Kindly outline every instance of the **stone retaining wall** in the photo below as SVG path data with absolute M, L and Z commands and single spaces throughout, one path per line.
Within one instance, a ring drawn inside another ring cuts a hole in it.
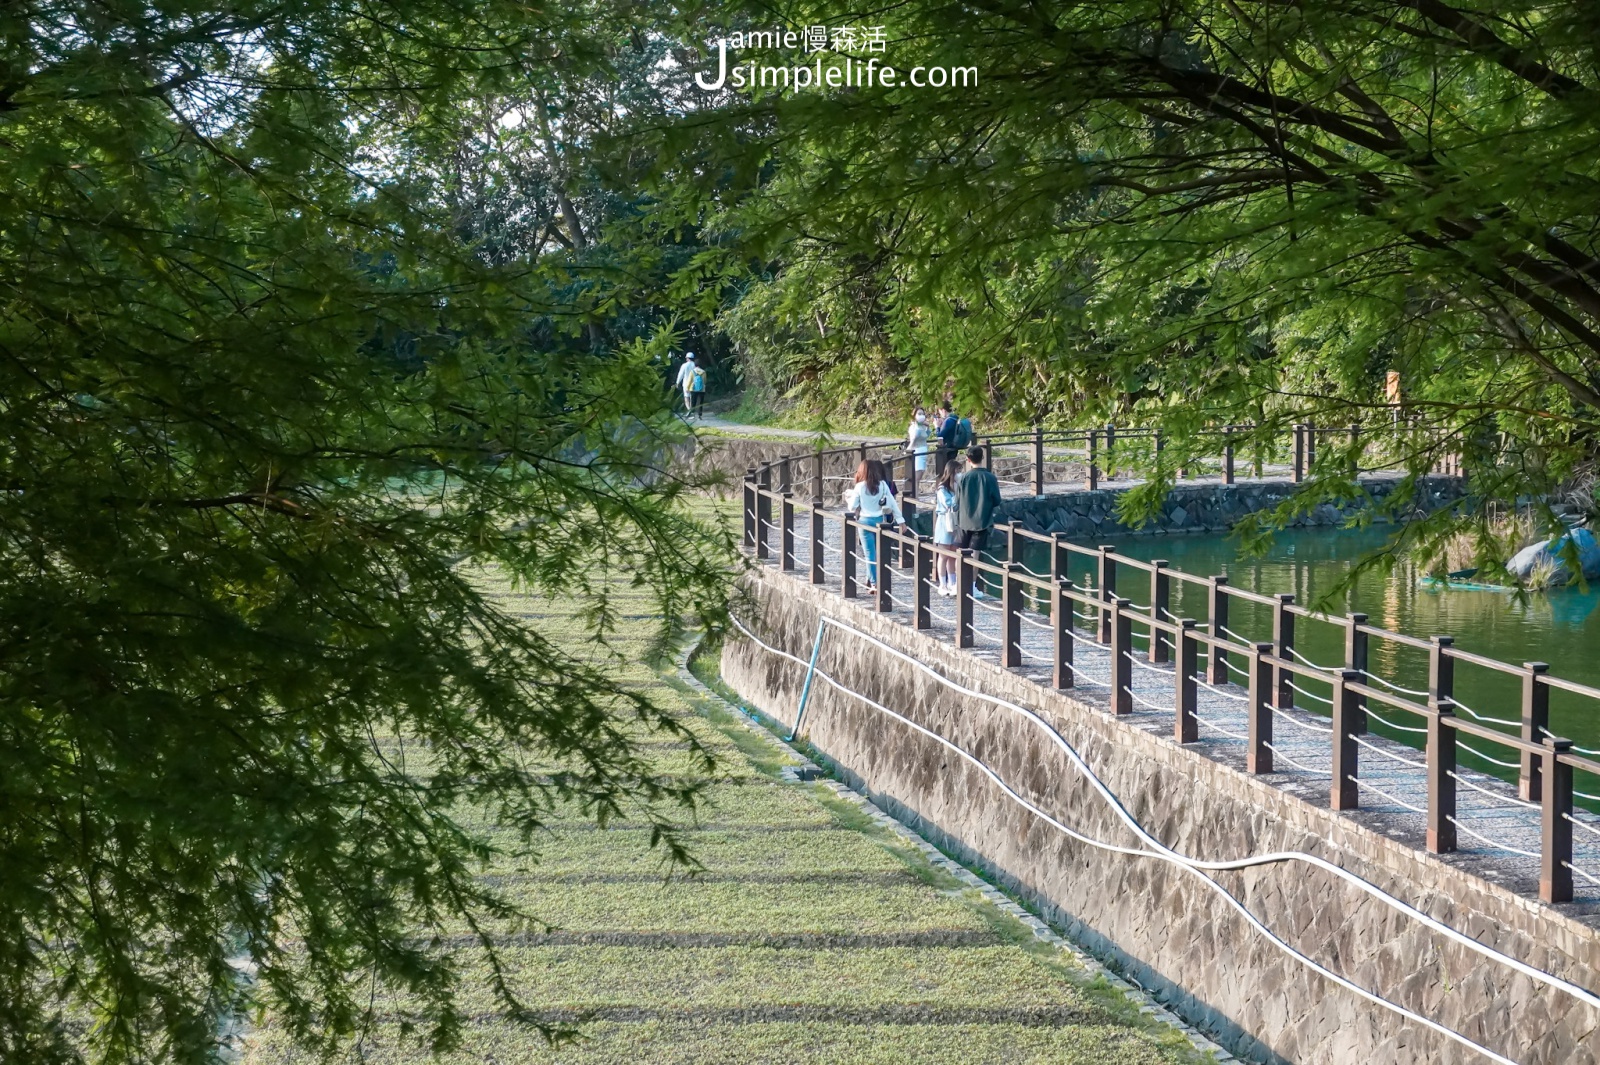
M 1249 513 L 1274 507 L 1286 500 L 1300 487 L 1284 479 L 1223 484 L 1214 482 L 1177 485 L 1168 493 L 1158 514 L 1148 524 L 1134 529 L 1116 518 L 1117 506 L 1127 487 L 1057 493 L 1039 497 L 1007 499 L 1001 507 L 999 522 L 1014 521 L 1037 533 L 1062 533 L 1070 537 L 1085 538 L 1117 534 L 1226 531 Z M 1386 500 L 1396 487 L 1397 479 L 1372 477 L 1360 481 L 1367 497 L 1354 499 L 1341 506 L 1325 503 L 1295 520 L 1293 526 L 1337 526 L 1354 513 Z M 1460 478 L 1436 476 L 1421 479 L 1414 512 L 1432 512 L 1461 498 L 1465 486 Z
M 1359 998 L 1292 959 L 1250 928 L 1199 877 L 1154 859 L 1109 853 L 1068 839 L 1004 796 L 986 777 L 934 741 L 819 682 L 806 715 L 804 737 L 853 784 L 945 847 L 985 868 L 1076 938 L 1118 960 L 1121 966 L 1240 1056 L 1310 1065 L 1480 1063 L 1482 1056 Z M 966 686 L 1035 708 L 1079 751 L 1135 818 L 1171 847 L 1206 860 L 1299 849 L 1325 857 L 1499 950 L 1589 988 L 1600 986 L 1600 933 L 1574 918 L 1572 907 L 1550 907 L 1515 894 L 1330 812 L 1323 794 L 1301 799 L 1174 743 L 1167 735 L 1127 723 L 831 594 L 775 573 L 756 571 L 746 579 L 753 603 L 744 611 L 762 639 L 806 660 L 821 615 L 837 617 Z M 1297 862 L 1217 875 L 1218 881 L 1296 948 L 1355 982 L 1528 1065 L 1595 1065 L 1598 1011 L 1449 941 L 1328 874 Z M 975 754 L 1029 799 L 1081 833 L 1127 846 L 1134 840 L 1043 733 L 1015 713 L 952 691 L 879 648 L 830 627 L 818 664 L 833 677 Z M 765 714 L 792 725 L 805 670 L 742 638 L 726 644 L 721 662 L 724 679 Z

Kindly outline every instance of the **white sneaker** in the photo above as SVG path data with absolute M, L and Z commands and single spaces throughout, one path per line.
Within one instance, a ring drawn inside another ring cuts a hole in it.
M 972 598 L 980 600 L 987 598 L 981 590 L 975 587 L 972 591 Z

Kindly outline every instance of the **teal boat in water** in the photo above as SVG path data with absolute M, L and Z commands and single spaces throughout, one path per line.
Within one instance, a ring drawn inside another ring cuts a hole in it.
M 1433 590 L 1488 591 L 1501 592 L 1516 591 L 1513 586 L 1475 582 L 1470 579 L 1479 572 L 1474 568 L 1450 572 L 1443 578 L 1428 576 L 1421 577 L 1418 582 L 1420 586 Z
M 1445 578 L 1427 576 L 1419 579 L 1419 585 L 1430 590 L 1449 590 L 1505 592 L 1516 591 L 1514 587 L 1505 585 L 1481 583 L 1449 577 Z

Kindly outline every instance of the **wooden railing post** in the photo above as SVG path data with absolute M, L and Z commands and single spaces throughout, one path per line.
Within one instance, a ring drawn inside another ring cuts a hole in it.
M 1119 715 L 1130 714 L 1134 708 L 1131 694 L 1132 674 L 1132 662 L 1131 617 L 1125 608 L 1130 601 L 1113 595 L 1110 599 L 1107 614 L 1111 636 L 1110 644 L 1112 693 L 1111 704 L 1113 713 Z
M 1105 427 L 1105 450 L 1104 471 L 1107 480 L 1116 480 L 1115 454 L 1116 438 L 1114 424 L 1108 422 Z
M 1293 435 L 1292 454 L 1292 483 L 1302 483 L 1305 475 L 1306 463 L 1305 432 L 1303 423 L 1295 423 L 1292 428 Z
M 1281 593 L 1275 597 L 1277 601 L 1274 605 L 1272 630 L 1276 656 L 1283 660 L 1292 660 L 1294 643 L 1294 616 L 1289 609 L 1295 598 L 1293 594 Z M 1276 670 L 1275 704 L 1280 710 L 1294 707 L 1293 673 L 1291 669 L 1281 667 Z
M 810 524 L 810 584 L 820 585 L 826 582 L 825 559 L 826 550 L 825 529 L 825 519 L 819 500 L 813 500 L 809 510 Z
M 1248 733 L 1247 770 L 1253 774 L 1273 773 L 1273 710 L 1271 699 L 1273 668 L 1269 660 L 1273 647 L 1270 642 L 1251 643 L 1247 652 L 1248 686 Z
M 1226 426 L 1224 430 L 1223 472 L 1223 484 L 1235 484 L 1235 459 L 1233 439 L 1233 426 Z
M 1004 544 L 1004 557 L 1006 561 L 1017 561 L 1017 545 L 1020 538 L 1016 535 L 1014 522 L 1000 522 L 993 527 L 993 534 L 999 538 Z M 996 553 L 992 546 L 989 550 L 991 555 Z
M 1194 635 L 1197 625 L 1194 619 L 1185 618 L 1180 621 L 1176 642 L 1174 691 L 1175 695 L 1175 709 L 1174 740 L 1180 744 L 1198 741 L 1197 694 L 1196 674 L 1198 658 L 1198 641 Z
M 1430 853 L 1452 853 L 1457 850 L 1456 795 L 1457 733 L 1450 720 L 1454 715 L 1454 703 L 1448 697 L 1435 700 L 1430 699 L 1432 712 L 1428 715 L 1426 737 L 1427 815 L 1426 846 Z
M 812 500 L 815 505 L 821 506 L 824 494 L 824 479 L 823 472 L 824 460 L 820 447 L 813 456 L 812 491 Z
M 960 549 L 957 560 L 956 633 L 956 645 L 961 648 L 971 648 L 974 644 L 974 608 L 972 594 L 975 572 L 973 562 L 974 552 L 970 549 Z
M 1115 598 L 1117 569 L 1113 545 L 1101 545 L 1099 549 L 1097 578 L 1099 586 L 1099 597 L 1103 603 L 1108 604 Z M 1097 641 L 1106 645 L 1111 639 L 1111 614 L 1108 606 L 1101 609 Z
M 1348 429 L 1350 453 L 1351 457 L 1349 472 L 1352 477 L 1358 475 L 1361 471 L 1361 427 L 1359 423 L 1351 423 Z
M 1228 598 L 1226 591 L 1228 578 L 1224 575 L 1215 575 L 1208 578 L 1208 601 L 1209 631 L 1214 640 L 1227 640 L 1226 630 L 1228 624 Z M 1219 643 L 1213 642 L 1208 651 L 1208 664 L 1209 684 L 1218 685 L 1227 683 L 1229 679 L 1226 654 Z
M 780 565 L 783 572 L 792 572 L 797 566 L 795 547 L 795 506 L 792 491 L 784 490 L 780 502 Z
M 1037 498 L 1046 495 L 1046 474 L 1045 467 L 1044 434 L 1041 425 L 1035 424 L 1033 432 L 1033 473 L 1034 493 Z
M 1305 424 L 1305 451 L 1306 473 L 1308 477 L 1314 475 L 1316 456 L 1316 429 L 1314 423 L 1309 422 Z
M 1066 536 L 1061 533 L 1054 533 L 1051 539 L 1051 552 L 1050 575 L 1054 582 L 1070 576 L 1070 560 L 1071 554 Z
M 747 550 L 754 548 L 756 541 L 756 523 L 757 515 L 756 492 L 756 469 L 748 466 L 743 484 L 743 545 Z
M 876 532 L 878 550 L 876 610 L 881 613 L 891 613 L 894 608 L 892 596 L 892 586 L 894 567 L 889 561 L 889 550 L 894 543 L 891 537 L 893 530 L 887 531 L 880 525 Z
M 906 499 L 902 504 L 902 512 L 906 520 L 902 532 L 908 537 L 914 535 L 913 525 L 917 512 L 916 502 Z M 900 541 L 897 546 L 897 552 L 900 568 L 907 570 L 913 569 L 914 564 L 914 552 L 908 549 L 907 541 Z
M 931 603 L 934 553 L 934 546 L 930 538 L 918 536 L 913 550 L 914 562 L 914 627 L 918 630 L 929 630 L 932 625 Z
M 1571 750 L 1572 741 L 1547 735 L 1543 740 L 1542 773 L 1543 782 L 1541 852 L 1540 899 L 1548 903 L 1569 902 L 1573 897 L 1572 851 L 1573 835 L 1571 815 L 1573 807 L 1573 771 L 1571 766 L 1561 762 L 1560 757 Z
M 1335 810 L 1351 810 L 1359 807 L 1358 768 L 1357 722 L 1365 717 L 1358 694 L 1350 685 L 1365 681 L 1365 675 L 1349 669 L 1337 671 L 1332 683 L 1332 751 L 1330 807 Z
M 1097 452 L 1097 430 L 1090 429 L 1086 434 L 1086 479 L 1085 486 L 1088 491 L 1098 490 L 1099 474 Z
M 1002 599 L 1003 617 L 1002 636 L 1004 641 L 1002 659 L 1003 664 L 1010 669 L 1024 665 L 1021 647 L 1022 635 L 1023 594 L 1022 565 L 1015 561 L 1006 561 L 1002 584 Z
M 1453 697 L 1454 658 L 1449 655 L 1448 650 L 1453 644 L 1453 636 L 1437 635 L 1430 638 L 1428 696 L 1429 706 L 1434 706 Z
M 1053 582 L 1054 593 L 1051 608 L 1053 623 L 1054 647 L 1053 679 L 1056 690 L 1066 690 L 1073 687 L 1074 642 L 1073 638 L 1074 602 L 1069 596 L 1073 589 L 1072 581 L 1064 576 L 1057 576 Z
M 857 578 L 857 562 L 856 553 L 858 528 L 847 511 L 842 515 L 841 578 L 842 583 L 841 594 L 845 599 L 855 599 L 858 593 Z
M 1156 626 L 1170 621 L 1170 577 L 1167 571 L 1168 562 L 1164 560 L 1152 560 L 1150 595 L 1152 625 L 1150 633 L 1148 659 L 1152 663 L 1165 663 L 1169 658 L 1171 638 Z
M 772 473 L 770 465 L 765 464 L 760 467 L 757 477 L 756 510 L 756 554 L 758 559 L 764 560 L 770 557 L 769 532 L 772 522 L 772 512 L 770 491 L 772 486 Z
M 1427 720 L 1426 750 L 1428 807 L 1427 824 L 1427 848 L 1432 853 L 1449 853 L 1457 850 L 1456 813 L 1456 732 L 1447 719 L 1454 715 L 1453 692 L 1454 660 L 1448 653 L 1454 637 L 1437 635 L 1430 638 L 1428 700 L 1431 712 Z
M 1360 681 L 1365 684 L 1367 677 L 1368 653 L 1368 634 L 1358 630 L 1368 622 L 1368 614 L 1357 612 L 1348 614 L 1345 630 L 1345 669 L 1361 674 Z M 1366 697 L 1357 695 L 1358 710 L 1351 725 L 1354 735 L 1367 733 Z
M 778 464 L 779 478 L 777 487 L 780 493 L 787 493 L 792 491 L 791 470 L 791 457 L 786 454 L 780 460 Z
M 1526 744 L 1541 745 L 1548 734 L 1549 716 L 1549 687 L 1540 682 L 1540 677 L 1549 671 L 1548 663 L 1526 661 L 1523 665 L 1520 736 Z M 1537 802 L 1542 800 L 1542 774 L 1544 755 L 1525 751 L 1520 755 L 1519 794 L 1526 801 Z

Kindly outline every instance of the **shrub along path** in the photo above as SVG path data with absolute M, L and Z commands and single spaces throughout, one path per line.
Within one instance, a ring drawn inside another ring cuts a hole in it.
M 718 759 L 709 806 L 688 839 L 705 872 L 667 878 L 643 826 L 617 822 L 602 831 L 575 810 L 561 812 L 533 856 L 516 856 L 513 841 L 485 873 L 555 930 L 507 932 L 504 953 L 513 986 L 548 1020 L 581 1023 L 581 1040 L 555 1048 L 498 1014 L 487 992 L 481 949 L 458 948 L 470 1015 L 464 1043 L 445 1062 L 653 1065 L 752 1062 L 1010 1062 L 1107 1064 L 1200 1061 L 1182 1033 L 1143 1017 L 1126 997 L 955 879 L 821 784 L 786 782 L 778 774 L 788 758 L 717 705 L 679 685 L 675 676 L 631 659 L 613 665 L 631 682 L 673 708 Z M 557 638 L 583 643 L 574 603 L 521 597 L 502 587 L 494 590 L 506 607 Z M 397 1064 L 432 1060 L 427 1051 L 397 1038 L 400 1003 L 390 1002 L 381 1032 L 365 1041 L 359 1060 Z M 251 1065 L 313 1061 L 288 1050 L 270 1019 L 252 1034 L 243 1057 Z M 627 658 L 642 657 L 648 607 L 640 598 L 617 643 Z M 696 773 L 683 746 L 655 740 L 650 748 L 663 771 Z

